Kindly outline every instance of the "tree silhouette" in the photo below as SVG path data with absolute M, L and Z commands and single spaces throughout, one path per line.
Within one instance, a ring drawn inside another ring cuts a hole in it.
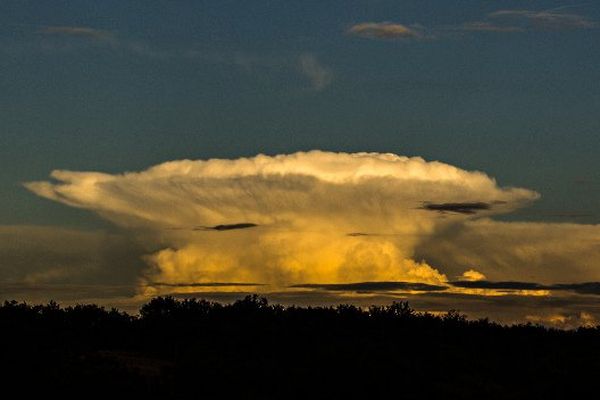
M 531 324 L 503 326 L 485 319 L 471 320 L 454 309 L 443 315 L 415 312 L 406 301 L 363 309 L 349 304 L 332 307 L 286 307 L 271 304 L 263 297 L 251 295 L 227 305 L 204 300 L 157 297 L 142 306 L 138 316 L 93 305 L 78 305 L 64 308 L 53 302 L 39 306 L 7 300 L 0 308 L 0 346 L 4 389 L 19 388 L 21 395 L 44 394 L 103 396 L 190 397 L 221 398 L 225 397 L 264 398 L 315 397 L 422 398 L 441 396 L 452 398 L 536 398 L 561 395 L 572 397 L 585 395 L 600 368 L 600 331 L 598 327 L 564 331 Z

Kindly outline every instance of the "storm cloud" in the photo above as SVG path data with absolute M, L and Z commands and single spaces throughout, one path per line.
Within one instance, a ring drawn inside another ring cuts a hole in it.
M 329 291 L 354 291 L 358 292 L 363 291 L 434 291 L 446 290 L 447 286 L 433 285 L 415 282 L 359 282 L 357 283 L 335 284 L 300 284 L 290 286 L 293 288 L 318 289 Z
M 163 248 L 145 256 L 149 267 L 140 283 L 140 290 L 154 295 L 147 283 L 261 282 L 280 287 L 307 282 L 318 283 L 386 282 L 395 281 L 441 285 L 448 279 L 440 269 L 444 264 L 434 265 L 414 257 L 414 249 L 427 238 L 451 225 L 463 222 L 475 216 L 465 211 L 478 208 L 479 202 L 503 205 L 486 211 L 490 214 L 507 212 L 526 205 L 538 197 L 537 193 L 524 189 L 499 187 L 494 180 L 483 173 L 466 171 L 444 163 L 389 154 L 371 153 L 334 153 L 314 151 L 276 156 L 259 155 L 253 158 L 172 161 L 142 171 L 115 175 L 95 172 L 54 171 L 51 176 L 55 181 L 29 183 L 25 186 L 38 195 L 74 207 L 90 210 L 131 232 L 150 247 Z M 435 204 L 463 204 L 445 219 L 418 209 L 424 198 Z M 205 228 L 199 230 L 167 229 L 189 224 Z M 369 236 L 355 235 L 348 236 L 348 232 L 372 232 Z
M 600 225 L 568 223 L 499 221 L 484 217 L 467 220 L 438 231 L 419 243 L 415 250 L 416 257 L 434 264 L 443 264 L 445 274 L 458 278 L 466 269 L 473 269 L 491 281 L 529 281 L 547 285 L 563 282 L 593 282 L 600 281 L 600 269 L 598 263 L 600 256 Z
M 145 268 L 136 270 L 135 286 L 140 297 L 169 293 L 236 292 L 243 286 L 260 292 L 281 293 L 287 290 L 314 291 L 321 293 L 417 293 L 474 296 L 549 296 L 555 294 L 596 295 L 600 273 L 595 263 L 600 257 L 600 228 L 593 225 L 494 221 L 491 217 L 525 207 L 540 196 L 527 189 L 500 187 L 494 179 L 481 172 L 465 170 L 440 162 L 380 153 L 334 153 L 313 151 L 277 156 L 259 155 L 251 158 L 171 161 L 137 173 L 111 174 L 92 172 L 53 171 L 52 181 L 27 183 L 26 187 L 38 195 L 70 206 L 92 211 L 116 224 L 123 232 L 148 249 L 143 257 Z
M 146 267 L 142 256 L 149 250 L 129 235 L 120 233 L 45 226 L 17 226 L 5 225 L 0 227 L 0 299 L 14 299 L 32 301 L 47 301 L 51 299 L 59 301 L 94 301 L 94 299 L 113 300 L 120 297 L 127 298 L 135 295 L 140 275 Z

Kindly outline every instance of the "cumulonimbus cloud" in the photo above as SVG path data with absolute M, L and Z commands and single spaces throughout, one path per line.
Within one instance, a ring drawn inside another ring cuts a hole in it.
M 57 300 L 94 301 L 93 299 L 121 298 L 133 296 L 136 291 L 138 277 L 145 267 L 142 256 L 147 250 L 129 236 L 101 231 L 90 231 L 46 226 L 0 225 L 0 299 L 14 299 L 30 301 L 46 301 L 50 298 Z
M 444 270 L 448 275 L 457 276 L 470 266 L 483 274 L 485 278 L 495 281 L 518 280 L 525 278 L 547 285 L 563 282 L 577 282 L 600 281 L 600 269 L 598 263 L 600 259 L 600 225 L 567 223 L 531 222 L 503 222 L 485 218 L 469 220 L 446 231 L 439 231 L 420 242 L 415 251 L 418 256 L 435 264 L 444 262 Z
M 490 204 L 490 207 L 477 207 L 477 217 L 507 212 L 524 205 L 538 197 L 537 193 L 524 189 L 499 187 L 494 180 L 483 173 L 466 171 L 444 163 L 381 153 L 336 153 L 313 151 L 273 156 L 259 155 L 252 158 L 173 161 L 158 165 L 141 172 L 114 175 L 95 172 L 54 171 L 51 175 L 54 181 L 26 183 L 26 187 L 38 195 L 75 207 L 91 210 L 124 228 L 131 230 L 160 250 L 148 255 L 147 260 L 152 267 L 146 274 L 146 281 L 173 284 L 184 282 L 257 282 L 279 287 L 305 283 L 342 283 L 380 281 L 420 282 L 435 285 L 448 281 L 445 275 L 425 262 L 413 258 L 415 246 L 446 226 L 476 217 L 474 213 L 433 213 L 420 207 L 425 200 L 435 204 Z M 183 226 L 217 227 L 222 226 L 247 227 L 252 229 L 172 229 Z M 350 232 L 370 232 L 365 236 L 347 235 Z

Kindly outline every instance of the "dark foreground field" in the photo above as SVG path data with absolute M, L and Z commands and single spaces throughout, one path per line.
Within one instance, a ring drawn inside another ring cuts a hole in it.
M 440 317 L 414 312 L 405 302 L 363 311 L 350 305 L 331 308 L 288 308 L 267 304 L 266 300 L 253 296 L 228 305 L 192 300 L 178 301 L 172 298 L 157 298 L 142 307 L 139 318 L 91 305 L 61 308 L 54 304 L 36 307 L 7 301 L 0 309 L 2 382 L 3 393 L 17 387 L 20 399 L 35 394 L 71 397 L 202 398 L 374 398 L 423 399 L 436 397 L 445 399 L 536 398 L 563 396 L 567 398 L 585 394 L 595 395 L 600 367 L 600 328 L 584 328 L 574 331 L 558 331 L 530 325 L 505 327 L 484 320 L 470 321 L 454 311 Z

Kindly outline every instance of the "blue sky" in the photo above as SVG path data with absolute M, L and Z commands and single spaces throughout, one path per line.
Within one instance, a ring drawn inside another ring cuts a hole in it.
M 32 241 L 59 243 L 80 239 L 81 252 L 58 251 L 60 271 L 71 271 L 71 265 L 96 265 L 99 272 L 106 261 L 138 259 L 162 247 L 145 242 L 113 218 L 95 214 L 104 204 L 83 202 L 79 182 L 69 182 L 74 192 L 61 198 L 59 186 L 36 186 L 33 194 L 22 183 L 46 180 L 52 170 L 95 171 L 113 174 L 142 170 L 165 161 L 227 159 L 308 151 L 393 153 L 446 163 L 467 171 L 479 170 L 496 179 L 499 187 L 522 187 L 541 194 L 541 199 L 493 216 L 514 225 L 489 225 L 483 220 L 456 223 L 453 231 L 470 260 L 486 264 L 475 272 L 486 278 L 542 281 L 548 276 L 564 282 L 600 280 L 594 260 L 600 257 L 593 242 L 600 219 L 600 176 L 597 153 L 600 149 L 600 5 L 595 2 L 541 1 L 354 0 L 326 1 L 5 1 L 0 2 L 0 223 L 0 235 L 19 244 L 7 250 L 14 265 L 0 269 L 0 280 L 35 282 L 60 276 L 59 283 L 80 279 L 44 270 L 25 243 Z M 450 279 L 468 268 L 468 263 L 445 243 L 453 238 L 447 231 L 443 231 L 412 249 L 408 258 L 421 256 Z M 119 185 L 103 194 L 107 203 L 118 199 L 131 206 L 133 188 Z M 509 247 L 506 254 L 488 260 L 477 251 L 494 252 L 496 239 Z M 124 283 L 106 271 L 89 276 L 89 282 Z M 519 245 L 520 235 L 533 241 L 534 256 L 525 259 Z M 564 265 L 580 254 L 570 270 L 545 272 L 535 265 Z M 567 235 L 589 246 L 581 249 L 573 243 L 546 245 Z M 126 274 L 130 287 L 147 265 L 140 264 Z M 17 274 L 23 259 L 37 265 L 31 273 Z M 525 271 L 514 273 L 511 264 L 532 262 Z M 336 156 L 322 153 L 305 156 L 311 162 Z M 135 242 L 128 256 L 123 243 L 121 235 Z M 213 225 L 257 221 L 215 221 Z M 483 237 L 486 244 L 469 248 Z M 519 221 L 544 224 L 519 225 Z
M 376 151 L 419 156 L 489 173 L 503 185 L 525 186 L 542 192 L 542 200 L 518 217 L 540 219 L 559 214 L 577 215 L 577 221 L 599 222 L 595 207 L 600 199 L 600 185 L 596 153 L 600 148 L 598 110 L 600 106 L 599 30 L 564 27 L 553 29 L 530 28 L 525 32 L 460 31 L 462 25 L 479 21 L 499 22 L 487 15 L 499 10 L 526 10 L 576 14 L 593 21 L 600 16 L 600 7 L 592 3 L 543 1 L 401 1 L 254 2 L 218 1 L 163 2 L 105 1 L 3 1 L 0 7 L 0 156 L 2 160 L 0 219 L 3 223 L 57 223 L 80 226 L 98 223 L 83 214 L 32 197 L 19 183 L 45 177 L 53 168 L 115 172 L 140 169 L 166 160 L 285 153 L 316 148 L 337 151 Z M 379 40 L 347 34 L 349 27 L 365 21 L 386 21 L 405 25 L 420 24 L 430 37 L 417 40 L 396 39 Z M 329 76 L 320 88 L 301 70 L 300 57 L 311 57 Z M 83 27 L 107 33 L 111 40 L 76 34 L 47 33 L 48 27 Z

